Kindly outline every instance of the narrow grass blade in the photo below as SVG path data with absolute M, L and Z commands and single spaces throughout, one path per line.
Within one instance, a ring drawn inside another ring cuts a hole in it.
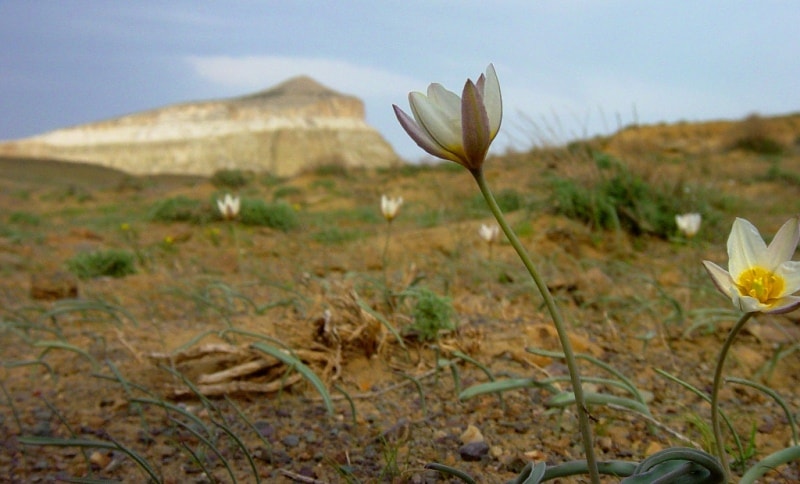
M 353 400 L 351 396 L 342 388 L 338 385 L 334 384 L 334 388 L 343 394 L 345 398 L 348 402 L 351 410 L 352 421 L 355 426 L 357 423 L 357 415 L 355 405 Z
M 762 476 L 769 471 L 795 460 L 800 460 L 800 446 L 795 446 L 786 448 L 773 453 L 763 459 L 751 467 L 741 478 L 740 484 L 750 484 L 756 482 L 758 478 Z
M 237 480 L 229 462 L 215 444 L 205 436 L 194 428 L 186 423 L 170 416 L 171 421 L 189 432 L 195 436 L 213 452 L 216 454 L 228 472 L 231 478 L 231 482 L 236 483 Z
M 98 448 L 112 450 L 119 450 L 127 455 L 139 465 L 139 467 L 147 473 L 154 482 L 162 482 L 162 479 L 157 475 L 155 471 L 144 458 L 132 450 L 115 441 L 110 442 L 102 441 L 78 439 L 64 439 L 45 437 L 32 437 L 19 437 L 18 441 L 25 445 L 44 446 L 67 447 Z
M 420 402 L 423 413 L 424 418 L 427 419 L 427 410 L 426 401 L 423 388 L 421 382 L 416 378 L 411 375 L 401 372 L 397 372 L 395 373 L 413 382 L 415 385 L 420 396 Z
M 512 379 L 498 380 L 481 384 L 475 385 L 463 391 L 459 396 L 459 400 L 464 401 L 480 395 L 491 393 L 501 393 L 507 391 L 525 388 L 545 388 L 555 390 L 552 386 L 543 383 L 533 378 L 519 378 L 517 379 Z
M 657 373 L 682 386 L 690 391 L 710 404 L 711 400 L 709 396 L 692 385 L 660 369 L 654 368 Z M 742 463 L 746 460 L 745 451 L 740 438 L 726 414 L 720 408 L 720 415 L 733 437 Z
M 590 392 L 586 392 L 584 395 L 587 403 L 598 405 L 605 405 L 612 404 L 631 409 L 649 416 L 649 410 L 646 406 L 635 400 L 611 395 Z M 573 392 L 563 392 L 552 397 L 545 402 L 545 406 L 550 407 L 562 408 L 568 406 L 575 405 L 575 396 Z
M 771 397 L 781 408 L 783 410 L 791 429 L 792 435 L 792 442 L 796 447 L 798 444 L 798 433 L 796 420 L 788 406 L 782 397 L 776 392 L 767 386 L 745 379 L 734 377 L 725 378 L 725 381 L 739 384 L 751 387 L 761 391 Z
M 43 357 L 48 352 L 52 349 L 61 349 L 74 352 L 84 357 L 92 366 L 93 371 L 97 372 L 99 370 L 100 366 L 99 362 L 86 351 L 71 344 L 60 341 L 41 341 L 34 343 L 33 347 L 38 347 L 45 348 L 43 352 L 40 354 L 39 358 Z
M 286 365 L 295 369 L 317 389 L 321 396 L 329 414 L 333 416 L 334 412 L 333 402 L 325 385 L 322 381 L 312 370 L 296 357 L 274 347 L 258 342 L 251 344 L 251 347 L 272 356 L 286 364 Z
M 201 419 L 178 406 L 168 402 L 156 399 L 132 398 L 129 402 L 158 406 L 170 411 L 170 410 L 183 416 L 195 423 L 198 426 L 206 431 L 210 436 L 211 432 Z
M 222 423 L 212 420 L 212 423 L 219 428 L 234 441 L 244 454 L 251 468 L 256 483 L 260 483 L 261 479 L 251 453 L 239 437 L 227 426 Z
M 475 480 L 468 474 L 458 469 L 441 464 L 435 463 L 430 463 L 425 465 L 425 468 L 428 469 L 434 470 L 443 474 L 461 479 L 464 482 L 468 484 L 477 484 Z
M 359 307 L 369 314 L 374 317 L 390 331 L 397 341 L 402 348 L 407 351 L 407 347 L 405 345 L 402 337 L 394 326 L 382 315 L 373 309 L 361 299 L 356 295 L 356 301 Z

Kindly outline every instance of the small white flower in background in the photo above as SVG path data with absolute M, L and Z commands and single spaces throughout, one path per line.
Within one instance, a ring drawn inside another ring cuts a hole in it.
M 688 213 L 675 216 L 676 225 L 681 232 L 688 237 L 693 237 L 699 230 L 702 220 L 701 214 L 697 213 Z
M 499 227 L 496 225 L 490 225 L 482 224 L 479 230 L 480 237 L 488 243 L 491 244 L 497 241 L 499 237 Z
M 793 295 L 800 290 L 800 261 L 791 261 L 800 239 L 800 220 L 794 216 L 782 226 L 768 246 L 761 237 L 757 229 L 749 221 L 739 218 L 735 219 L 727 244 L 728 258 L 728 271 L 709 261 L 702 261 L 717 288 L 732 300 L 734 306 L 745 312 L 785 313 L 800 307 L 800 297 Z
M 226 194 L 222 200 L 217 199 L 217 206 L 223 218 L 227 220 L 232 220 L 236 218 L 239 212 L 240 208 L 240 201 L 239 197 L 235 197 L 230 195 L 231 194 Z
M 396 216 L 398 212 L 400 207 L 403 203 L 403 197 L 392 198 L 382 194 L 381 201 L 381 209 L 382 213 L 386 220 L 391 222 Z

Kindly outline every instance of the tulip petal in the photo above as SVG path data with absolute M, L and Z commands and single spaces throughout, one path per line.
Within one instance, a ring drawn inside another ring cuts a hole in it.
M 782 278 L 783 278 L 785 284 L 784 295 L 790 295 L 800 291 L 800 261 L 785 261 L 775 270 L 775 274 Z
M 472 169 L 479 168 L 485 157 L 491 142 L 488 123 L 488 118 L 481 95 L 476 85 L 471 81 L 467 81 L 463 90 L 461 107 L 462 125 L 462 136 L 465 155 L 469 163 L 468 168 Z
M 734 282 L 729 273 L 719 266 L 709 261 L 703 261 L 703 265 L 711 277 L 713 282 L 718 290 L 730 298 L 733 298 L 733 292 L 739 292 L 731 289 L 734 284 Z
M 461 105 L 461 101 L 455 93 L 446 89 L 441 84 L 433 83 L 428 87 L 427 96 L 431 103 L 438 106 L 455 122 L 460 122 Z
M 800 239 L 800 225 L 798 217 L 794 217 L 785 223 L 779 230 L 767 248 L 767 255 L 769 262 L 769 267 L 772 268 L 776 267 L 785 261 L 789 261 L 794 254 Z
M 756 228 L 748 221 L 744 219 L 738 218 L 734 222 L 732 228 L 731 233 L 728 239 L 727 246 L 729 261 L 728 267 L 730 275 L 735 279 L 743 272 L 752 267 L 763 267 L 767 265 L 768 261 L 766 255 L 766 245 Z
M 431 139 L 438 143 L 441 148 L 455 155 L 461 159 L 463 152 L 461 145 L 461 124 L 459 118 L 453 118 L 453 114 L 445 111 L 435 104 L 434 104 L 426 97 L 420 93 L 410 93 L 409 100 L 413 114 L 420 127 L 426 131 Z
M 782 314 L 790 312 L 800 307 L 800 297 L 796 296 L 789 296 L 782 298 L 772 305 L 772 309 L 763 312 L 770 314 Z
M 418 146 L 428 153 L 436 157 L 460 163 L 462 161 L 451 153 L 442 148 L 440 144 L 437 142 L 408 115 L 397 106 L 393 105 L 394 112 L 400 124 L 407 133 Z
M 491 63 L 487 68 L 484 82 L 481 90 L 483 94 L 483 101 L 489 120 L 490 139 L 493 140 L 499 132 L 502 119 L 502 97 L 499 82 L 493 65 Z

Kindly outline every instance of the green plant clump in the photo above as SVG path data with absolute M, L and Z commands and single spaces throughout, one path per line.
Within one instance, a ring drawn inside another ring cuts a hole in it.
M 262 200 L 250 200 L 244 199 L 242 203 L 241 211 L 239 215 L 239 219 L 244 225 L 259 226 L 263 226 L 283 231 L 287 231 L 297 226 L 297 217 L 295 211 L 288 204 L 280 202 L 276 203 L 267 203 Z
M 135 255 L 129 251 L 116 249 L 111 249 L 107 250 L 98 250 L 91 252 L 80 253 L 67 261 L 67 269 L 81 279 L 87 279 L 104 276 L 114 277 L 118 278 L 135 273 Z
M 409 330 L 421 340 L 426 341 L 432 341 L 437 340 L 442 332 L 451 331 L 455 329 L 455 323 L 453 320 L 454 310 L 449 298 L 439 296 L 432 291 L 424 287 L 413 289 L 410 294 L 416 301 L 411 312 L 413 318 L 413 322 Z
M 675 215 L 681 213 L 684 202 L 679 195 L 679 190 L 669 190 L 654 186 L 630 171 L 621 163 L 603 155 L 595 157 L 599 169 L 613 172 L 610 176 L 587 186 L 570 179 L 555 177 L 550 180 L 552 191 L 550 204 L 557 213 L 588 223 L 599 229 L 623 229 L 634 235 L 640 235 L 645 233 L 667 238 L 676 232 Z
M 159 222 L 181 222 L 202 223 L 210 221 L 213 217 L 211 208 L 199 200 L 193 199 L 183 196 L 178 196 L 157 202 L 151 210 L 150 219 Z
M 238 169 L 224 169 L 215 171 L 210 180 L 213 185 L 218 188 L 225 188 L 236 189 L 241 188 L 247 185 L 252 177 L 252 174 L 248 174 Z

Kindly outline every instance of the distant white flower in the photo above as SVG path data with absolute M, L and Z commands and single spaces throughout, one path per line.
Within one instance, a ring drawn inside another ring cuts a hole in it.
M 727 249 L 729 258 L 728 271 L 707 260 L 703 262 L 717 288 L 732 300 L 734 306 L 745 312 L 785 313 L 800 307 L 800 297 L 794 295 L 800 288 L 800 262 L 791 260 L 800 239 L 800 221 L 795 216 L 783 225 L 767 247 L 756 228 L 749 221 L 739 218 L 735 219 L 727 244 Z
M 480 237 L 488 243 L 491 244 L 497 241 L 499 237 L 499 227 L 496 225 L 490 225 L 482 224 L 479 230 Z
M 702 218 L 701 214 L 697 213 L 688 213 L 675 216 L 676 225 L 681 232 L 688 237 L 693 237 L 699 230 L 701 224 Z
M 240 208 L 240 201 L 239 197 L 235 197 L 230 195 L 231 194 L 226 194 L 222 200 L 217 199 L 217 206 L 223 218 L 227 220 L 232 220 L 236 218 L 239 212 Z
M 382 195 L 381 200 L 381 210 L 383 215 L 387 221 L 392 221 L 396 216 L 398 212 L 400 207 L 403 203 L 403 197 L 392 198 Z

